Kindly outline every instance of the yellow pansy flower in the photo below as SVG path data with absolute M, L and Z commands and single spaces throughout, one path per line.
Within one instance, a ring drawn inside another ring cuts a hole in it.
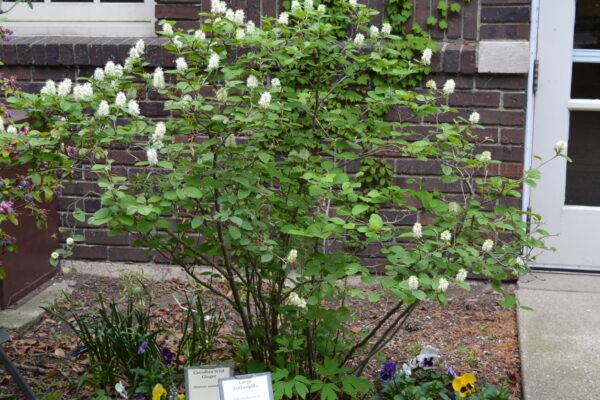
M 178 400 L 185 400 L 185 394 L 178 394 Z
M 165 388 L 159 383 L 160 384 L 156 384 L 152 392 L 152 400 L 163 400 L 163 395 L 166 400 L 167 393 L 168 394 Z
M 453 380 L 452 385 L 455 391 L 458 392 L 461 398 L 465 398 L 467 396 L 475 393 L 475 384 L 476 380 L 475 376 L 471 373 L 467 373 L 457 377 Z

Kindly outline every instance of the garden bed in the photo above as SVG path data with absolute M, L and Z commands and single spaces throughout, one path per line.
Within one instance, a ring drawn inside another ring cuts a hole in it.
M 405 328 L 387 347 L 385 351 L 387 358 L 402 362 L 415 355 L 421 346 L 428 344 L 440 349 L 444 362 L 460 373 L 471 371 L 481 380 L 496 384 L 509 384 L 513 399 L 520 399 L 520 366 L 515 311 L 502 309 L 495 303 L 499 298 L 485 285 L 475 281 L 471 292 L 453 289 L 449 291 L 449 301 L 446 307 L 430 302 L 422 302 L 409 319 Z M 85 387 L 77 393 L 77 387 L 86 370 L 85 355 L 75 358 L 70 355 L 77 348 L 77 343 L 65 325 L 47 316 L 25 332 L 13 332 L 12 340 L 5 345 L 6 351 L 14 361 L 23 366 L 20 370 L 43 399 L 87 399 L 91 394 Z M 74 312 L 84 312 L 96 306 L 98 292 L 107 297 L 123 298 L 123 280 L 76 274 L 72 279 L 76 282 L 70 299 L 75 306 Z M 191 288 L 187 283 L 179 281 L 149 282 L 148 287 L 154 295 L 157 316 L 174 329 L 183 315 L 178 303 Z M 355 301 L 353 306 L 361 314 L 357 324 L 350 329 L 358 331 L 381 316 L 384 304 Z M 11 378 L 0 369 L 0 398 L 19 399 L 18 391 Z M 214 359 L 227 361 L 230 357 L 226 341 L 218 339 Z M 52 307 L 56 310 L 65 311 L 69 306 L 64 298 L 59 298 Z M 367 374 L 376 375 L 380 367 L 379 361 L 373 360 L 367 370 Z M 232 333 L 234 322 L 231 318 L 222 329 L 223 336 Z M 162 339 L 168 342 L 174 339 L 165 335 Z

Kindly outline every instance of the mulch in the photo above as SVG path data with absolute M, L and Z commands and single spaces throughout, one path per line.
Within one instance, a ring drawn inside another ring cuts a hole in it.
M 444 306 L 430 302 L 420 303 L 400 332 L 384 349 L 385 359 L 404 362 L 418 354 L 420 348 L 428 344 L 441 350 L 442 361 L 440 368 L 452 367 L 457 373 L 473 372 L 480 383 L 487 382 L 508 387 L 511 393 L 511 399 L 520 399 L 521 392 L 516 310 L 505 310 L 496 303 L 502 298 L 481 282 L 472 282 L 472 291 L 466 292 L 452 287 L 448 293 L 448 304 Z M 35 325 L 21 332 L 11 332 L 11 340 L 4 344 L 5 351 L 20 367 L 21 372 L 42 399 L 88 399 L 92 393 L 91 388 L 79 387 L 88 365 L 85 356 L 71 357 L 78 345 L 68 328 L 62 323 L 46 315 Z M 78 314 L 97 307 L 97 294 L 102 293 L 105 298 L 124 299 L 123 284 L 121 280 L 79 274 L 68 278 L 76 282 L 68 303 L 64 297 L 57 299 L 52 306 L 55 310 L 63 311 L 70 309 Z M 184 314 L 175 298 L 180 300 L 193 291 L 189 283 L 179 281 L 147 282 L 157 305 L 154 312 L 156 318 L 174 330 Z M 385 299 L 375 303 L 364 301 L 353 305 L 359 316 L 350 330 L 359 331 L 371 324 L 381 316 L 386 305 Z M 10 376 L 0 366 L 0 399 L 21 399 L 18 389 Z M 227 341 L 218 341 L 213 358 L 221 360 L 231 359 Z M 365 370 L 366 374 L 376 377 L 381 366 L 380 360 L 374 359 Z M 231 333 L 235 321 L 231 317 L 223 328 L 224 334 Z M 226 307 L 216 299 L 212 299 L 213 306 Z M 508 285 L 505 289 L 512 293 L 515 287 Z

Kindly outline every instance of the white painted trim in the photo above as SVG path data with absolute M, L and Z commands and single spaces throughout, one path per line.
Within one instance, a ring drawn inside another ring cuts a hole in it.
M 572 56 L 573 62 L 578 63 L 600 63 L 600 50 L 588 49 L 573 49 Z
M 42 3 L 34 3 L 32 10 L 24 3 L 19 3 L 10 13 L 10 20 L 3 24 L 14 31 L 16 35 L 29 36 L 66 35 L 73 36 L 109 36 L 114 37 L 137 36 L 155 36 L 155 0 L 146 0 L 142 3 L 108 3 L 97 0 L 89 3 L 63 3 L 46 0 Z
M 533 157 L 533 130 L 535 97 L 533 91 L 535 61 L 537 57 L 538 34 L 539 18 L 539 0 L 532 0 L 531 11 L 530 44 L 530 51 L 528 75 L 526 115 L 524 149 L 524 172 L 531 168 Z M 524 184 L 523 188 L 522 207 L 523 211 L 527 211 L 530 205 L 531 189 L 530 185 Z M 522 220 L 526 221 L 527 217 L 524 215 Z
M 2 24 L 14 31 L 16 36 L 65 36 L 100 37 L 151 37 L 156 36 L 154 23 L 146 22 L 71 22 L 67 24 L 64 22 L 7 22 Z
M 600 100 L 594 99 L 570 99 L 567 104 L 567 108 L 571 111 L 600 111 Z

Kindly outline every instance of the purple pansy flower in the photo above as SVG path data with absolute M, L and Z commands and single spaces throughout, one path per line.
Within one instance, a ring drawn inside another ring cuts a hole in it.
M 144 354 L 147 349 L 149 348 L 149 344 L 145 341 L 143 341 L 139 347 L 138 350 L 138 355 L 140 355 Z
M 162 347 L 161 353 L 163 360 L 166 365 L 171 365 L 173 361 L 174 355 L 170 350 L 169 348 L 165 347 L 163 349 Z
M 397 369 L 397 363 L 394 361 L 387 361 L 384 365 L 382 370 L 380 372 L 380 377 L 382 381 L 387 381 L 391 380 L 396 373 Z

